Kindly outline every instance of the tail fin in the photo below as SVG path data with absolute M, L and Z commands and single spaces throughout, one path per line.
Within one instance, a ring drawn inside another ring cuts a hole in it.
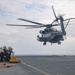
M 62 16 L 60 16 L 59 21 L 60 19 L 61 28 L 63 35 L 67 35 L 66 34 L 65 28 L 63 22 L 64 21 Z

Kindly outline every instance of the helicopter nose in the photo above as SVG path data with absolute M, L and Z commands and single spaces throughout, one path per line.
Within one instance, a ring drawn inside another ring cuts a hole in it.
M 37 36 L 37 40 L 40 41 L 40 38 L 38 34 Z
M 38 41 L 42 41 L 43 40 L 41 36 L 40 38 L 39 35 L 37 35 L 37 39 Z

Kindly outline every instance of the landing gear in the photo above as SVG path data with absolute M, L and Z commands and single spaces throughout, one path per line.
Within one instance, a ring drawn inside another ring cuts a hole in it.
M 68 39 L 66 38 L 68 37 L 64 36 L 65 39 Z
M 51 44 L 52 46 L 52 43 Z
M 65 39 L 68 39 L 66 37 L 65 35 Z
M 59 45 L 62 43 L 59 41 L 58 44 Z
M 43 45 L 46 45 L 46 41 L 44 41 Z
M 39 42 L 39 35 L 37 35 L 37 39 Z

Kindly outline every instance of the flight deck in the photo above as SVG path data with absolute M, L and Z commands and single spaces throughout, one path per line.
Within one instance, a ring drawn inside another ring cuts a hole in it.
M 75 75 L 75 56 L 16 56 L 22 61 L 19 63 L 6 63 L 12 65 L 14 65 L 9 68 L 0 68 L 0 75 L 23 75 L 21 74 L 26 75 Z M 1 62 L 0 64 L 2 64 Z

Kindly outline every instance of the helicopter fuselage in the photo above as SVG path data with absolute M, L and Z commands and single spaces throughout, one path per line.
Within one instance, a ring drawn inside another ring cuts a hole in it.
M 37 40 L 41 42 L 44 42 L 43 45 L 46 45 L 46 42 L 50 42 L 52 45 L 52 43 L 56 43 L 61 44 L 61 41 L 65 41 L 64 40 L 63 36 L 66 36 L 66 32 L 64 26 L 63 20 L 64 22 L 64 20 L 62 16 L 59 17 L 59 18 L 61 29 L 61 31 L 58 31 L 57 29 L 50 27 L 45 28 L 44 31 L 40 31 L 40 32 L 42 36 L 41 37 L 37 36 L 38 37 Z
M 52 44 L 52 43 L 58 43 L 58 44 L 61 44 L 61 42 L 60 41 L 63 41 L 65 39 L 63 38 L 63 33 L 61 31 L 57 31 L 57 29 L 51 28 L 50 29 L 49 28 L 46 28 L 44 31 L 41 30 L 40 32 L 41 36 L 38 35 L 37 38 L 38 41 L 40 41 L 40 42 L 45 42 L 43 44 L 46 45 L 46 42 L 50 42 Z M 47 30 L 48 29 L 48 30 Z

